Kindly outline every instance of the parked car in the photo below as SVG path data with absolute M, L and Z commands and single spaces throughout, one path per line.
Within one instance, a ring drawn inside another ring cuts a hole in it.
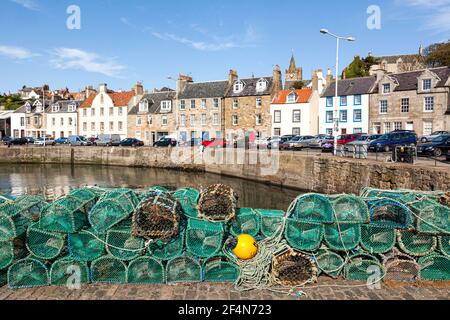
M 120 146 L 125 147 L 140 147 L 144 146 L 144 142 L 138 139 L 134 138 L 129 138 L 125 139 L 120 142 Z
M 96 146 L 97 144 L 97 142 L 98 138 L 96 137 L 91 137 L 86 139 L 88 140 L 87 141 L 91 142 L 92 145 Z
M 422 143 L 430 142 L 434 139 L 441 135 L 446 135 L 450 134 L 450 132 L 448 131 L 438 131 L 434 132 L 430 135 L 428 135 L 424 136 L 420 139 Z
M 68 137 L 68 141 L 67 143 L 71 146 L 89 146 L 93 144 L 83 136 L 77 136 L 73 135 L 75 136 L 70 136 Z
M 422 156 L 432 155 L 436 157 L 439 157 L 445 154 L 449 151 L 450 151 L 450 134 L 446 134 L 448 135 L 441 135 L 435 138 L 429 143 L 423 144 L 418 146 L 417 151 L 418 155 L 424 155 Z
M 362 134 L 346 134 L 338 136 L 337 141 L 338 145 L 345 145 L 352 142 L 357 140 Z
M 450 150 L 449 150 L 446 155 L 446 161 L 450 162 Z
M 334 150 L 334 140 L 327 140 L 323 143 L 322 148 L 322 152 L 333 152 Z
M 37 138 L 39 139 L 35 140 L 34 145 L 39 146 L 54 146 L 56 144 L 54 139 L 49 137 L 50 138 Z
M 173 147 L 177 146 L 177 142 L 175 139 L 168 137 L 161 137 L 158 141 L 154 142 L 153 146 L 156 147 L 169 147 L 169 146 Z
M 294 135 L 285 135 L 280 137 L 278 138 L 280 139 L 275 139 L 271 140 L 269 144 L 268 145 L 268 149 L 272 149 L 280 148 L 280 144 L 281 145 L 288 141 L 294 137 Z
M 275 148 L 278 147 L 278 144 L 281 139 L 281 137 L 279 136 L 273 136 L 268 138 L 267 138 L 266 142 L 262 142 L 257 146 L 260 148 L 264 148 L 271 149 L 273 144 L 274 146 L 275 144 Z
M 363 146 L 367 148 L 367 149 L 371 142 L 381 138 L 382 135 L 370 135 L 366 134 L 360 136 L 354 141 L 347 143 L 345 147 L 344 146 L 345 151 L 348 151 L 353 149 L 353 147 L 361 147 Z
M 29 145 L 30 144 L 34 144 L 35 140 L 33 137 L 25 137 L 27 140 Z
M 298 136 L 300 137 L 297 141 L 296 137 L 289 141 L 289 149 L 294 150 L 301 150 L 306 147 L 308 147 L 310 142 L 311 142 L 316 138 L 313 136 Z
M 8 145 L 9 143 L 12 139 L 11 137 L 7 136 L 4 137 L 3 136 L 1 140 L 3 144 Z
M 226 146 L 226 141 L 223 139 L 212 139 L 210 140 L 206 140 L 202 142 L 202 145 L 206 148 L 218 147 L 225 148 Z
M 378 139 L 371 142 L 369 146 L 369 151 L 378 152 L 388 152 L 392 150 L 397 146 L 417 145 L 418 138 L 416 133 L 412 131 L 404 131 L 398 130 L 400 131 L 394 131 L 390 133 L 386 134 L 382 136 Z
M 321 135 L 317 135 L 308 145 L 309 148 L 315 148 L 320 149 L 325 141 L 332 139 L 332 137 L 328 135 L 324 134 L 319 134 Z
M 300 141 L 302 137 L 300 135 L 292 137 L 290 140 L 288 140 L 279 144 L 279 149 L 282 150 L 292 150 L 291 144 L 292 145 L 296 144 L 295 143 Z
M 26 145 L 28 144 L 28 140 L 25 138 L 14 138 L 10 140 L 7 143 L 7 145 Z
M 68 138 L 62 137 L 57 139 L 56 138 L 55 143 L 59 145 L 63 145 L 68 144 Z
M 115 146 L 119 146 L 122 140 L 119 134 L 100 134 L 102 135 L 98 135 L 96 142 L 95 142 L 97 146 L 108 146 L 106 147 Z

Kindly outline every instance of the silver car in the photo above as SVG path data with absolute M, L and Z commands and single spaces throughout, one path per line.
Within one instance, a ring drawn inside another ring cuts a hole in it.
M 422 143 L 425 143 L 430 142 L 434 139 L 442 135 L 445 135 L 450 134 L 450 132 L 446 131 L 436 131 L 438 132 L 434 132 L 430 135 L 428 135 L 424 136 L 420 139 Z
M 333 137 L 328 135 L 322 134 L 321 134 L 317 136 L 308 144 L 309 148 L 318 148 L 316 149 L 322 148 L 323 143 L 328 140 L 332 140 L 333 138 Z
M 315 137 L 313 136 L 302 136 L 297 140 L 293 141 L 289 141 L 289 149 L 294 150 L 301 150 L 301 149 L 309 147 L 309 144 L 315 140 Z
M 356 140 L 349 143 L 344 146 L 344 150 L 346 151 L 350 151 L 353 150 L 353 146 L 357 146 L 355 147 L 362 146 L 367 146 L 367 147 L 366 151 L 371 142 L 376 140 L 380 138 L 383 135 L 363 135 L 359 137 Z

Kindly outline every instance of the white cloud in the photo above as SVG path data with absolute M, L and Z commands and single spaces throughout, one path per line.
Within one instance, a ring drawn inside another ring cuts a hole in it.
M 25 8 L 29 10 L 38 11 L 40 10 L 40 6 L 39 5 L 36 1 L 32 0 L 9 0 L 20 5 Z
M 404 6 L 413 7 L 421 11 L 423 20 L 421 28 L 425 30 L 432 31 L 436 33 L 443 33 L 450 32 L 450 0 L 398 0 L 397 3 Z
M 56 48 L 52 53 L 54 57 L 50 61 L 55 68 L 65 70 L 69 69 L 82 70 L 93 73 L 98 73 L 112 77 L 120 77 L 126 68 L 126 67 L 117 63 L 115 58 L 108 58 L 102 57 L 97 54 L 84 51 L 80 49 L 72 48 Z
M 36 56 L 40 56 L 37 54 L 33 53 L 27 49 L 19 47 L 11 46 L 0 45 L 0 55 L 5 56 L 12 59 L 21 60 L 29 59 Z

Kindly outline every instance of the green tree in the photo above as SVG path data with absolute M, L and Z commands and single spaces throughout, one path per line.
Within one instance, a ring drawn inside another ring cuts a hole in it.
M 305 87 L 305 83 L 302 81 L 296 81 L 294 84 L 293 82 L 292 89 L 296 90 L 300 90 L 304 88 Z
M 347 79 L 360 77 L 369 76 L 370 74 L 370 70 L 371 66 L 377 64 L 378 62 L 376 58 L 370 55 L 365 58 L 361 58 L 360 56 L 355 56 L 354 59 L 350 65 L 344 70 L 343 74 Z
M 426 63 L 429 67 L 433 67 L 450 66 L 450 41 L 443 43 L 436 43 L 431 45 L 424 50 L 424 55 Z

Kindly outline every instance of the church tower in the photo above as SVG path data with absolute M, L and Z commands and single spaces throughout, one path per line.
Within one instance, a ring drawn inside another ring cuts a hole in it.
M 293 53 L 290 62 L 289 69 L 286 70 L 286 82 L 293 82 L 302 81 L 303 79 L 302 70 L 303 72 L 302 68 L 297 68 L 295 60 Z

